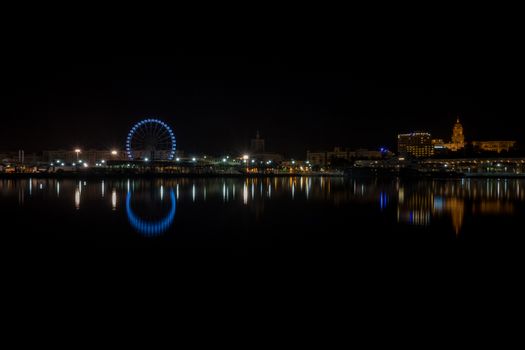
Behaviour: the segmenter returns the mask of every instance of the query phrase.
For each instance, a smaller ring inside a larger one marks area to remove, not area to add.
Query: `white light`
[[[224,159],[221,161],[226,162],[227,161],[226,158],[222,158]]]
[[[52,163],[49,165],[53,166],[55,164]]]
[[[250,159],[249,158],[249,155],[243,155],[243,159],[246,160]]]
[[[180,160],[180,158],[176,158],[176,161],[179,162]]]
[[[295,161],[293,159],[292,164],[295,164]]]
[[[61,166],[64,166],[65,164],[66,163],[61,163]]]
[[[255,163],[255,160],[253,159],[250,161],[253,163]]]
[[[82,151],[79,149],[75,149],[76,154],[77,153],[80,153]]]
[[[111,153],[112,155],[116,155],[119,153],[115,150],[112,150]]]
[[[197,158],[192,158],[192,162],[193,160],[195,163],[196,159]]]
[[[75,166],[77,164],[73,163],[72,162],[72,166]]]
[[[88,168],[86,167],[88,167],[88,163],[84,163],[84,167]]]
[[[105,163],[105,160],[102,160],[101,163]]]
[[[149,160],[149,158],[145,158],[145,161],[148,162]]]

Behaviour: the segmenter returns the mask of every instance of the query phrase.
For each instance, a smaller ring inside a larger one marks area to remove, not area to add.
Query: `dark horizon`
[[[502,75],[489,71],[479,73],[476,66],[449,65],[435,66],[398,61],[362,61],[342,51],[309,52],[263,51],[206,54],[184,51],[176,55],[142,56],[138,55],[86,57],[79,55],[40,57],[36,60],[13,58],[5,82],[3,115],[4,126],[0,132],[0,150],[16,150],[37,151],[61,148],[122,148],[129,128],[138,120],[148,117],[156,117],[171,124],[177,137],[177,148],[189,153],[221,154],[245,151],[258,129],[265,140],[268,150],[299,158],[304,157],[307,150],[325,150],[336,146],[373,149],[383,146],[395,149],[396,134],[420,130],[430,131],[435,138],[449,139],[456,116],[459,111],[467,140],[524,140],[523,124],[511,110],[517,101],[509,92]]]

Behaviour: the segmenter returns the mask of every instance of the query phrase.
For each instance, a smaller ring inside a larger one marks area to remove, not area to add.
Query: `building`
[[[398,134],[398,152],[401,157],[416,158],[431,157],[434,153],[434,147],[432,143],[431,133],[421,132],[414,132],[407,134]]]
[[[97,150],[52,150],[50,151],[43,151],[43,157],[44,161],[49,162],[55,162],[60,161],[69,164],[77,162],[80,160],[89,164],[95,164],[103,160],[121,160],[126,158],[125,151]]]
[[[249,153],[249,157],[253,160],[260,162],[269,162],[267,161],[276,162],[280,162],[285,158],[280,154],[271,152],[267,152],[265,146],[265,140],[260,137],[259,131],[257,131],[256,138],[251,140]]]
[[[129,159],[125,151],[113,150],[99,150],[92,149],[88,150],[64,150],[59,150],[43,151],[43,160],[46,162],[53,162],[60,161],[69,164],[80,161],[80,160],[89,164],[95,164],[101,162],[102,160],[107,161],[127,160]],[[138,150],[133,152],[134,160],[144,160],[147,158],[151,157],[152,151],[144,151]],[[156,159],[168,159],[172,151],[156,151],[154,155]],[[176,158],[181,158],[184,156],[184,152],[178,150],[174,153]]]
[[[28,153],[23,150],[19,150],[17,151],[4,151],[0,152],[0,163],[10,164],[8,163],[25,164],[29,165],[36,164],[42,162],[42,153]]]
[[[446,149],[450,150],[454,152],[461,150],[465,148],[465,139],[463,131],[463,127],[461,123],[460,124],[459,115],[453,128],[452,139],[451,137],[451,142],[444,145]]]
[[[324,166],[331,165],[333,161],[340,160],[344,160],[349,162],[358,159],[380,159],[383,157],[383,153],[380,151],[376,151],[364,149],[360,149],[353,151],[347,148],[335,147],[333,151],[325,151],[313,152],[307,151],[307,160],[313,165],[317,165]]]
[[[443,139],[432,139],[432,143],[433,149],[434,154],[438,154],[442,153],[446,151],[445,143]]]
[[[515,141],[473,141],[472,145],[476,150],[484,152],[493,152],[500,153],[503,151],[509,151],[514,148],[517,142]],[[463,127],[458,117],[456,122],[453,128],[452,138],[450,143],[443,144],[445,149],[451,151],[456,152],[465,148],[466,143],[463,131]],[[433,140],[433,143],[435,151],[439,149],[441,145],[437,142],[442,140],[440,140]]]
[[[500,153],[504,151],[508,152],[509,151],[516,146],[517,141],[473,141],[472,144],[475,149],[482,151],[489,152],[493,152]]]
[[[250,152],[253,154],[260,153],[265,153],[265,140],[261,138],[260,137],[259,131],[257,131],[256,138],[251,140],[250,148]]]

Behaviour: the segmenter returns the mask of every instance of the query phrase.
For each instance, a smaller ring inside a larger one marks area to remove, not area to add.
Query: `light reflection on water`
[[[519,215],[525,201],[525,180],[511,179],[411,180],[389,180],[304,177],[252,178],[169,179],[141,180],[137,179],[82,181],[50,179],[0,180],[0,204],[14,200],[22,209],[35,200],[46,200],[52,205],[53,201],[68,202],[77,211],[82,212],[85,201],[98,201],[101,205],[108,202],[108,208],[113,212],[126,211],[129,224],[138,232],[148,236],[157,235],[167,231],[176,219],[175,206],[217,204],[218,199],[223,206],[235,205],[253,207],[258,218],[265,214],[264,202],[289,202],[289,206],[304,204],[319,204],[336,208],[345,204],[364,206],[371,211],[375,211],[401,225],[428,227],[439,221],[448,220],[450,229],[457,235],[461,234],[467,216],[514,216]],[[106,199],[106,191],[112,195]]]

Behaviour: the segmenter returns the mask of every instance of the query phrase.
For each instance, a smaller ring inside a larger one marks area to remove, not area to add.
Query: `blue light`
[[[437,197],[434,197],[434,209],[437,210],[442,211],[444,208],[444,201],[443,197],[439,196],[435,196]]]
[[[126,198],[126,210],[129,222],[139,233],[147,237],[155,237],[160,235],[166,231],[173,223],[176,211],[176,200],[175,195],[173,190],[170,190],[170,195],[171,207],[169,212],[163,219],[155,221],[150,221],[144,220],[138,217],[133,211],[131,207],[131,192],[128,192]]]
[[[385,192],[381,192],[380,195],[380,209],[382,210],[386,208],[388,202],[388,198],[386,193]]]

